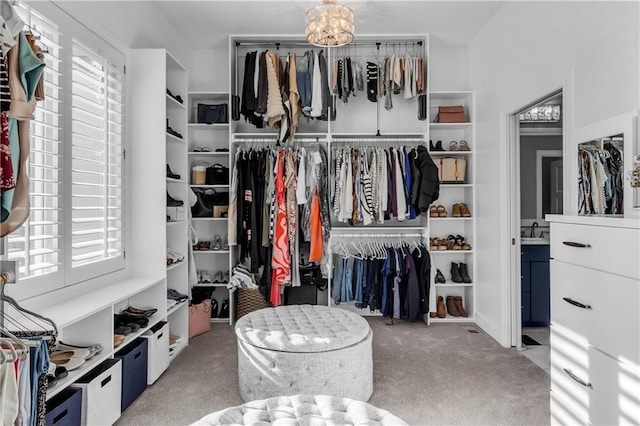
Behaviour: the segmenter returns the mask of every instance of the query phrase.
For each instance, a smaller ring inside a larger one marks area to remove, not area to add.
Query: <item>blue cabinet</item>
[[[548,245],[523,245],[521,255],[521,290],[522,326],[548,326],[550,321],[550,284],[549,261],[550,252]]]

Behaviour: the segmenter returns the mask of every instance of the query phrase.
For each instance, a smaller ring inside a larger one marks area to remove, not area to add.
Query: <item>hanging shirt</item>
[[[314,61],[312,81],[312,90],[311,109],[310,116],[316,118],[320,117],[322,114],[322,80],[319,63],[318,54],[314,51]]]

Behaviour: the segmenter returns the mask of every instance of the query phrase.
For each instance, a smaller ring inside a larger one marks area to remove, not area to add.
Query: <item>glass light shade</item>
[[[345,6],[335,4],[335,0],[325,0],[325,4],[314,7],[306,12],[307,24],[305,34],[309,43],[320,47],[336,47],[343,46],[353,41],[355,29],[354,24],[354,16],[352,10]]]

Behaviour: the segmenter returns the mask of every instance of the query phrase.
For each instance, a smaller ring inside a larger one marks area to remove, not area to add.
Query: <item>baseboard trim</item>
[[[490,321],[487,317],[476,311],[475,316],[475,324],[479,327],[487,334],[495,340],[502,346],[506,348],[511,347],[511,343],[510,340],[504,341],[500,338],[502,334],[502,328],[495,324]]]

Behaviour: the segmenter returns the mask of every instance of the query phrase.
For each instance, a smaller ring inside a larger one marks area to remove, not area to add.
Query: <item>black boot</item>
[[[445,150],[442,145],[442,141],[440,140],[438,140],[434,149],[434,151],[445,151]]]
[[[166,171],[166,177],[175,179],[179,180],[181,175],[173,173],[168,163],[166,166],[167,170]]]
[[[462,282],[467,283],[472,283],[471,278],[470,278],[468,273],[467,266],[465,263],[460,263],[459,266],[459,271]]]
[[[432,140],[429,140],[429,151],[435,151],[435,147]]]
[[[435,278],[435,283],[446,283],[446,280],[444,276],[440,270],[438,268],[437,271]]]
[[[222,302],[220,307],[219,318],[228,318],[229,316],[229,299],[226,299],[223,301]]]
[[[181,200],[177,200],[171,197],[167,191],[167,207],[172,207],[183,206],[184,202]]]
[[[212,298],[211,301],[211,318],[218,318],[218,304],[217,300]]]
[[[451,271],[452,281],[455,283],[462,283],[463,281],[458,264],[452,261],[451,266]]]

